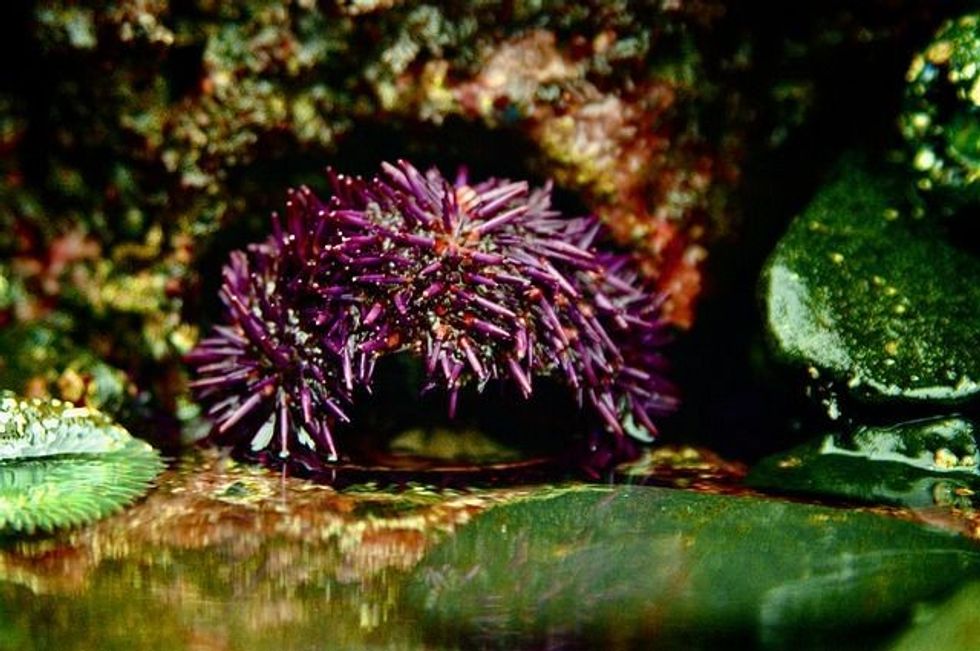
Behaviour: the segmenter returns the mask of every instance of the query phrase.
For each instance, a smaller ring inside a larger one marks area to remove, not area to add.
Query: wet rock
[[[929,220],[918,218],[902,178],[889,170],[871,171],[861,160],[845,160],[835,176],[793,222],[773,252],[763,272],[762,285],[766,324],[777,354],[786,361],[808,369],[814,378],[825,376],[843,385],[854,398],[872,402],[919,402],[954,403],[977,397],[980,387],[980,261],[944,241]]]
[[[980,484],[976,437],[980,429],[975,422],[957,417],[937,417],[888,426],[862,426],[850,433],[828,434],[796,448],[764,459],[752,468],[746,480],[747,485],[759,489],[917,508],[948,507],[972,510]]]
[[[415,572],[406,596],[430,630],[451,639],[490,648],[512,648],[533,645],[597,648],[656,642],[657,648],[687,648],[721,638],[777,649],[804,643],[817,646],[857,634],[864,628],[900,620],[916,601],[940,595],[980,569],[980,550],[966,540],[906,522],[865,513],[751,498],[712,495],[644,487],[616,489],[599,487],[574,490],[550,499],[532,500],[492,509],[428,555]]]

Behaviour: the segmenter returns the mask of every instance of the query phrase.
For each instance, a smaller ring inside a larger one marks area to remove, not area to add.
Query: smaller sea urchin
[[[531,191],[526,183],[493,179],[472,186],[462,172],[452,185],[434,169],[424,175],[407,162],[383,165],[383,176],[369,180],[330,174],[335,195],[325,204],[306,187],[289,193],[284,218],[274,215],[271,238],[231,255],[220,292],[228,322],[218,326],[188,357],[198,376],[192,385],[215,425],[214,439],[256,451],[270,450],[283,457],[300,454],[338,460],[335,427],[346,422],[357,388],[370,390],[376,361],[383,355],[407,351],[422,360],[427,379],[421,391],[445,390],[452,418],[460,388],[472,382],[481,389],[490,381],[511,382],[525,399],[531,397],[536,377],[561,378],[590,415],[596,429],[621,442],[627,435],[647,441],[657,432],[653,420],[675,407],[674,391],[662,375],[664,328],[658,319],[659,300],[646,289],[629,256],[597,251],[594,244],[601,227],[595,217],[564,218],[550,208],[550,187]]]

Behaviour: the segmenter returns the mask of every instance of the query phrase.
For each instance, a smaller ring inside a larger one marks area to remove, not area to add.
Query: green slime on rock
[[[960,403],[980,394],[980,261],[943,240],[937,226],[928,220],[916,217],[903,176],[890,171],[871,171],[863,161],[851,159],[842,163],[833,179],[823,187],[778,243],[764,270],[761,283],[767,328],[777,354],[790,363],[809,368],[814,376],[824,373],[844,384],[854,398],[871,402],[911,402]]]

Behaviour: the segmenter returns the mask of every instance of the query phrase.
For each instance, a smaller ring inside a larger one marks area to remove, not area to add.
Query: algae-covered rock
[[[435,634],[483,648],[524,648],[545,645],[564,648],[631,648],[641,642],[661,648],[699,647],[719,638],[771,648],[798,648],[803,644],[822,649],[854,636],[863,628],[900,621],[917,601],[942,595],[980,569],[980,549],[967,540],[902,521],[865,513],[783,502],[641,487],[580,489],[549,499],[531,500],[490,510],[430,553],[416,570],[406,598]]]
[[[976,493],[980,488],[980,470],[978,466],[977,435],[980,429],[974,421],[958,417],[936,417],[887,426],[860,426],[852,432],[827,434],[795,448],[764,459],[753,467],[746,479],[746,484],[759,489],[876,503],[893,504],[917,508],[942,507],[973,508]]]
[[[144,493],[163,466],[158,453],[147,444],[134,438],[104,415],[89,407],[77,407],[57,400],[21,399],[9,392],[0,392],[0,535],[18,532],[50,531],[56,528],[81,524],[115,512]]]
[[[980,14],[974,13],[965,15],[944,25],[925,49],[914,57],[908,71],[905,106],[900,122],[902,131],[912,151],[914,168],[920,173],[918,187],[927,191],[935,190],[945,198],[960,202],[974,202],[980,199]]]
[[[777,354],[787,362],[810,369],[812,376],[827,375],[860,400],[954,403],[977,397],[980,386],[980,260],[946,242],[930,220],[918,218],[902,177],[891,171],[870,171],[861,161],[850,160],[841,165],[835,178],[822,188],[780,240],[764,269],[761,286],[767,327]]]

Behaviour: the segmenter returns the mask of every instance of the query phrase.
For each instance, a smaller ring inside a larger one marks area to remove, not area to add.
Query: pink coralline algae
[[[249,452],[326,462],[342,459],[338,436],[349,422],[353,402],[371,389],[376,363],[381,356],[405,352],[416,357],[424,369],[423,393],[438,391],[447,394],[450,419],[454,416],[460,390],[467,385],[506,384],[519,398],[530,399],[537,379],[552,378],[566,385],[580,405],[594,441],[597,435],[615,448],[631,439],[650,440],[657,432],[655,420],[676,408],[675,390],[664,376],[663,346],[669,330],[660,316],[662,297],[649,289],[630,256],[596,248],[604,229],[594,217],[565,218],[550,207],[550,187],[531,190],[527,183],[492,179],[472,185],[463,171],[452,184],[434,169],[424,174],[406,162],[383,165],[382,175],[369,180],[330,173],[335,195],[324,203],[306,186],[290,192],[284,216],[273,215],[271,238],[232,254],[220,292],[226,318],[187,358],[198,374],[192,386],[214,424],[213,440]]]

